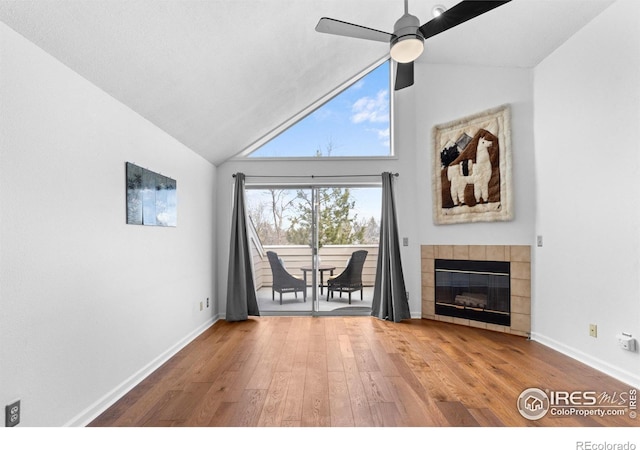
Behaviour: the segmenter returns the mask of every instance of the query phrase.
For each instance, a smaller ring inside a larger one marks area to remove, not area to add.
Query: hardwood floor
[[[640,420],[629,418],[629,411],[623,416],[548,415],[536,421],[523,418],[515,407],[522,390],[533,387],[555,391],[593,391],[628,395],[630,387],[542,345],[522,338],[495,332],[426,320],[411,320],[396,324],[368,317],[263,317],[232,323],[220,320],[91,423],[92,427],[154,426],[219,427],[455,427],[516,427],[639,426]]]

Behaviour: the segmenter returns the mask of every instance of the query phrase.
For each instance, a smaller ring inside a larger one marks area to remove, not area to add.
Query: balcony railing
[[[256,289],[272,286],[272,275],[267,256],[265,251],[274,251],[283,261],[288,272],[295,276],[302,277],[303,273],[300,268],[304,266],[308,266],[312,263],[310,246],[289,245],[271,246],[266,245],[261,248],[253,244],[252,248],[253,252],[254,273],[256,285]],[[378,244],[373,245],[330,245],[324,246],[319,250],[320,264],[332,265],[336,267],[334,275],[339,274],[346,266],[348,260],[353,252],[359,250],[367,250],[368,254],[363,267],[363,286],[374,286],[378,252]]]

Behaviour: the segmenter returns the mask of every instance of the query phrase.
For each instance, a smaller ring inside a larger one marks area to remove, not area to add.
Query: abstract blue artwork
[[[177,184],[175,180],[128,162],[126,162],[126,180],[127,224],[173,227],[177,226]]]

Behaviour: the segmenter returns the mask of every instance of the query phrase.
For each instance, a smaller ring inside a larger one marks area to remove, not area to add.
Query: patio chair
[[[335,277],[330,278],[327,282],[327,301],[329,301],[329,296],[333,297],[333,292],[340,292],[340,297],[342,297],[342,292],[347,292],[348,294],[349,304],[351,304],[351,293],[360,290],[361,301],[363,298],[363,292],[362,273],[363,267],[368,251],[364,250],[360,250],[352,253],[352,255],[348,262],[344,271]]]
[[[306,286],[304,280],[293,276],[287,271],[277,253],[271,251],[267,251],[267,254],[273,276],[272,289],[272,301],[275,301],[275,292],[278,292],[280,297],[280,304],[282,304],[282,297],[283,293],[294,293],[296,300],[297,298],[297,292],[303,292],[303,299],[306,303]]]

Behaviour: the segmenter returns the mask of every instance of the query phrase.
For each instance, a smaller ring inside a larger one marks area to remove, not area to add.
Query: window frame
[[[393,160],[398,159],[395,151],[394,140],[394,90],[395,64],[389,56],[385,56],[322,97],[259,139],[232,158],[231,161],[269,161],[273,160],[288,161],[339,160]],[[316,156],[249,156],[267,143],[292,127],[338,96],[357,82],[386,62],[389,62],[389,151],[389,155],[337,156],[325,156],[321,158]]]

